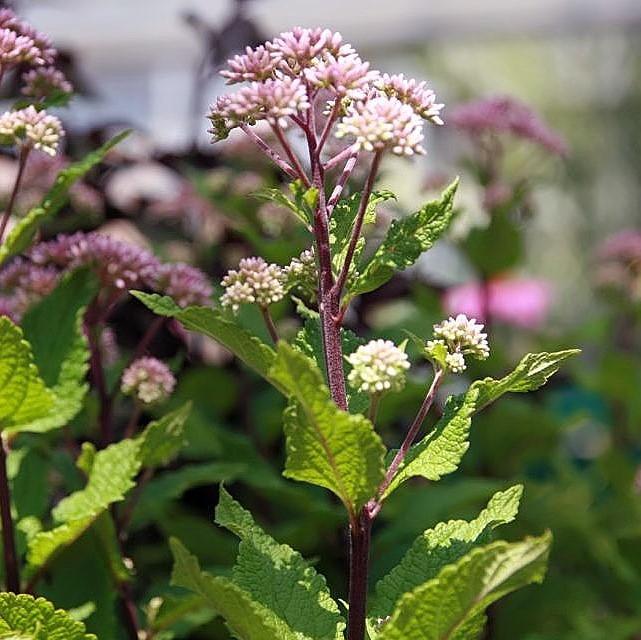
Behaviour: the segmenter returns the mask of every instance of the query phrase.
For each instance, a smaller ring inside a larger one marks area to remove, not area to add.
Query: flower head
[[[408,156],[415,154],[424,154],[425,150],[420,143],[424,140],[423,129],[423,123],[421,117],[416,114],[411,106],[403,103],[396,97],[378,96],[365,101],[359,101],[349,106],[345,115],[338,124],[335,136],[341,138],[346,136],[355,138],[355,144],[357,148],[372,151],[391,150],[395,155]]]
[[[411,367],[406,353],[389,340],[378,339],[361,346],[346,358],[352,367],[348,377],[349,384],[358,391],[373,394],[388,391],[400,391],[405,384],[405,372]]]
[[[36,265],[28,260],[18,257],[0,270],[0,294],[6,305],[10,305],[12,318],[18,321],[31,306],[50,294],[60,281],[60,275],[54,267]]]
[[[225,307],[231,307],[234,312],[238,311],[241,304],[257,304],[264,307],[281,300],[285,294],[283,269],[275,264],[269,264],[259,257],[243,258],[239,264],[238,270],[230,270],[222,281],[222,285],[225,289],[225,293],[221,297],[221,304]]]
[[[482,332],[483,325],[477,323],[475,319],[469,319],[463,313],[444,321],[434,326],[434,339],[427,342],[426,348],[429,353],[449,370],[456,373],[464,371],[466,367],[465,356],[469,355],[480,360],[486,359],[489,355],[489,347],[487,339],[487,334]]]
[[[566,155],[568,151],[567,145],[563,138],[553,130],[527,105],[510,97],[493,97],[474,101],[460,105],[451,110],[448,120],[457,127],[473,136],[478,136],[485,133],[496,134],[510,134],[518,138],[524,139],[539,145],[551,153],[557,155]]]
[[[0,30],[0,67],[5,68],[22,63],[29,62],[34,62],[39,59],[40,52],[31,38],[17,33],[11,29],[4,28]]]
[[[402,74],[389,75],[384,73],[375,84],[378,89],[389,96],[398,98],[402,102],[412,107],[415,113],[424,119],[428,120],[434,124],[442,125],[443,121],[440,117],[440,112],[445,105],[436,103],[436,97],[434,91],[428,87],[425,81],[418,82],[414,79],[407,78]]]
[[[364,99],[371,84],[379,75],[377,71],[370,71],[370,62],[365,62],[355,53],[336,57],[329,52],[324,57],[314,61],[312,65],[304,70],[305,79],[314,86],[321,88],[329,89],[339,96],[355,99]]]
[[[302,252],[299,257],[293,258],[289,265],[282,268],[287,290],[295,288],[312,300],[317,292],[318,282],[318,275],[315,255],[312,247]]]
[[[182,263],[169,263],[160,266],[156,278],[155,289],[171,297],[181,307],[196,305],[206,306],[210,301],[213,290],[206,275],[195,267]]]
[[[153,357],[143,357],[136,360],[123,372],[121,383],[122,394],[133,396],[144,404],[151,404],[166,400],[173,392],[176,382],[175,378],[165,363]]]
[[[245,50],[245,53],[237,55],[227,61],[228,68],[220,72],[220,75],[227,79],[227,84],[232,84],[245,81],[261,81],[265,80],[271,76],[276,65],[276,61],[265,47],[262,45],[254,49],[248,46]]]
[[[40,32],[24,21],[20,20],[11,9],[3,8],[0,12],[0,66],[5,67],[24,62],[36,65],[51,64],[57,54],[48,36]]]
[[[73,92],[73,87],[62,72],[54,67],[41,67],[31,70],[23,74],[22,78],[24,85],[21,91],[26,96],[38,99],[46,98],[57,93],[69,94]]]
[[[31,104],[26,108],[14,111],[8,111],[0,116],[0,143],[7,145],[28,145],[52,156],[56,154],[61,139],[65,134],[60,121],[57,117],[48,114],[43,110],[39,111]]]

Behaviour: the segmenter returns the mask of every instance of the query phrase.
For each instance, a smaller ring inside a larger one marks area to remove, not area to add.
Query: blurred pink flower
[[[483,289],[479,283],[472,282],[450,288],[444,295],[443,304],[446,311],[452,315],[461,313],[487,322],[486,306],[491,319],[515,326],[531,329],[539,328],[546,319],[551,300],[550,286],[545,281],[534,279],[508,278],[497,278],[487,283],[487,303],[483,298]]]

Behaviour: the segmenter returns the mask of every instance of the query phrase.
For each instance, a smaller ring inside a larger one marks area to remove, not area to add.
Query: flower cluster
[[[43,110],[39,111],[31,105],[23,109],[6,112],[0,116],[0,144],[14,146],[29,146],[52,156],[56,154],[61,139],[65,134],[60,121],[57,117],[48,114]]]
[[[73,86],[62,72],[54,67],[38,67],[27,72],[22,75],[22,80],[24,85],[21,91],[23,95],[40,100],[48,97],[55,93],[69,94],[73,92]]]
[[[298,258],[293,258],[289,265],[283,267],[283,272],[287,290],[296,289],[305,295],[308,299],[313,299],[317,292],[318,282],[318,274],[315,256],[313,248],[303,251]]]
[[[428,353],[437,361],[453,373],[459,373],[465,370],[466,366],[465,356],[469,355],[480,360],[486,359],[489,355],[489,347],[487,339],[487,334],[482,332],[483,325],[477,323],[475,319],[469,319],[463,313],[444,321],[434,326],[434,339],[427,342],[426,348]]]
[[[423,154],[423,120],[442,125],[439,113],[444,105],[436,103],[434,92],[425,84],[399,75],[383,75],[370,68],[370,63],[361,59],[352,46],[344,42],[341,34],[326,29],[297,27],[254,49],[250,48],[228,61],[228,68],[220,72],[230,84],[247,81],[249,85],[234,93],[219,97],[209,113],[214,141],[224,139],[232,128],[253,124],[262,119],[272,124],[286,125],[288,118],[299,124],[305,120],[305,112],[315,107],[315,100],[319,95],[330,102],[327,132],[336,123],[335,136],[353,138],[357,148],[373,151],[386,149],[397,155]]]
[[[522,102],[508,97],[493,97],[474,101],[460,105],[450,112],[449,121],[458,128],[465,131],[474,136],[479,136],[483,134],[510,134],[516,137],[538,144],[553,154],[562,156],[568,153],[567,144],[559,134],[548,127],[538,116],[535,112]]]
[[[597,250],[597,256],[596,281],[597,285],[606,289],[620,292],[635,302],[641,300],[641,231],[629,229],[617,233],[605,240]]]
[[[211,284],[204,273],[198,269],[184,263],[162,264],[155,279],[155,288],[162,291],[173,299],[179,306],[184,307],[195,305],[205,306],[209,304],[213,291]]]
[[[173,392],[176,382],[175,378],[165,363],[153,357],[141,357],[133,362],[123,373],[121,383],[121,389],[123,394],[132,396],[142,403],[148,405],[166,400]]]
[[[220,300],[223,307],[231,307],[235,313],[242,304],[257,304],[262,307],[266,307],[283,299],[285,293],[283,269],[275,264],[270,264],[260,257],[249,257],[241,260],[237,270],[230,270],[223,279],[221,283],[225,290]]]
[[[52,63],[56,55],[56,51],[48,37],[17,17],[11,9],[3,8],[0,12],[0,69],[4,71],[18,64],[26,63],[38,66]]]
[[[0,271],[0,315],[7,315],[17,322],[30,306],[52,292],[59,282],[60,276],[56,269],[48,266],[38,266],[22,258],[17,258]]]
[[[356,391],[372,394],[382,393],[388,391],[400,391],[405,384],[405,375],[410,366],[407,354],[392,342],[388,340],[378,339],[361,346],[354,352],[346,357],[352,368],[348,376],[348,382]]]

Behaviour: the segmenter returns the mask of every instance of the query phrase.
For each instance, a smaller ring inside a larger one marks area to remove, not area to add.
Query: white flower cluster
[[[465,356],[469,355],[480,360],[486,359],[489,355],[490,351],[487,339],[487,334],[482,332],[484,325],[477,323],[475,319],[469,319],[463,314],[458,314],[456,318],[452,317],[434,326],[434,333],[435,339],[427,342],[427,351],[437,359],[440,359],[439,351],[444,353],[444,363],[448,370],[454,373],[460,373],[466,369]]]
[[[313,248],[302,251],[298,258],[293,258],[289,265],[285,266],[283,270],[287,289],[296,289],[303,293],[309,298],[313,298],[317,290],[318,282],[318,275],[316,262]]]
[[[22,109],[3,113],[0,117],[0,144],[7,145],[28,145],[51,156],[56,154],[61,139],[65,134],[60,121],[57,117],[48,114],[43,110],[39,111],[32,105]]]
[[[237,270],[230,270],[223,279],[221,284],[226,289],[220,300],[223,307],[230,307],[236,313],[242,304],[257,304],[262,307],[266,307],[271,304],[279,301],[285,296],[284,277],[283,269],[279,265],[266,263],[260,256],[242,259]]]
[[[361,346],[346,358],[352,367],[348,377],[349,384],[358,391],[373,394],[391,390],[400,391],[405,384],[405,373],[411,367],[406,353],[389,340],[378,339]]]

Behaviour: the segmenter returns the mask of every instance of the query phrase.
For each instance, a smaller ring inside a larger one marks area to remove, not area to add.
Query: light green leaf
[[[377,640],[466,640],[472,640],[477,637],[482,612],[493,602],[513,591],[531,583],[540,583],[544,577],[551,540],[551,534],[547,533],[537,538],[527,538],[521,542],[511,543],[500,541],[473,550],[457,562],[447,566],[435,577],[401,597],[390,619],[383,624]]]
[[[140,437],[140,458],[143,467],[153,467],[164,466],[178,453],[185,443],[184,435],[185,425],[191,410],[191,403],[189,402],[178,409],[147,425]]]
[[[404,460],[385,493],[383,497],[387,497],[404,482],[411,477],[420,476],[432,481],[437,481],[443,476],[456,470],[469,446],[469,434],[472,416],[476,408],[478,393],[476,389],[471,387],[466,394],[448,399],[443,415],[432,430],[419,442],[411,447]],[[393,457],[396,452],[391,452],[389,457]]]
[[[416,539],[399,564],[386,576],[377,583],[375,596],[371,609],[371,617],[375,619],[390,616],[395,605],[401,596],[435,577],[443,567],[456,561],[468,552],[480,540],[485,542],[489,532],[496,527],[513,521],[516,516],[523,489],[522,485],[516,485],[505,491],[496,493],[489,501],[486,508],[472,521],[455,520],[439,523],[435,528],[427,530]]]
[[[369,421],[361,415],[351,415],[339,409],[331,399],[320,371],[309,358],[284,343],[280,343],[276,360],[270,374],[288,391],[292,401],[284,414],[287,456],[284,476],[325,487],[337,495],[352,516],[374,495],[384,476],[383,462],[385,447]]]
[[[276,615],[267,608],[253,600],[249,594],[228,578],[216,577],[202,571],[196,558],[176,539],[172,538],[169,543],[175,560],[172,576],[172,584],[189,590],[199,595],[220,615],[224,618],[232,634],[240,640],[301,640]]]
[[[89,355],[86,338],[83,328],[83,317],[86,306],[97,292],[97,281],[89,270],[79,270],[67,276],[50,295],[26,313],[22,323],[25,336],[33,346],[35,361],[46,384],[50,386],[53,394],[53,408],[46,416],[20,426],[11,431],[45,432],[64,426],[78,414],[89,386],[86,381]],[[56,326],[56,331],[51,331],[52,326]]]
[[[90,153],[81,160],[68,166],[59,173],[53,185],[39,205],[28,212],[26,216],[19,221],[7,236],[5,241],[0,247],[0,265],[9,258],[22,252],[28,247],[40,225],[47,220],[55,216],[66,203],[68,198],[68,192],[75,182],[81,178],[92,168],[101,162],[107,153],[128,135],[131,131],[124,131],[116,136],[96,150]]]
[[[60,609],[56,610],[52,604],[43,598],[35,598],[27,594],[0,593],[0,639],[9,640],[97,640],[95,635],[87,633],[84,623],[75,620],[66,612]]]
[[[220,501],[216,510],[216,522],[236,534],[241,540],[237,562],[233,572],[233,582],[251,595],[253,599],[269,609],[287,624],[297,637],[318,640],[342,640],[345,626],[337,605],[331,597],[324,578],[305,562],[301,555],[286,545],[279,544],[256,525],[250,513],[242,507],[221,487]]]
[[[393,221],[385,238],[367,264],[358,268],[360,274],[348,288],[349,298],[375,290],[393,277],[396,272],[404,270],[415,263],[422,254],[430,248],[448,227],[453,217],[453,203],[458,184],[458,178],[442,193],[440,200],[431,201],[418,211],[408,217]]]
[[[475,381],[471,388],[478,389],[477,411],[485,407],[504,394],[510,392],[521,393],[535,390],[543,386],[552,375],[556,373],[565,359],[580,353],[579,349],[573,349],[551,353],[543,352],[524,356],[515,369],[510,373],[499,380],[491,378]]]
[[[175,318],[187,329],[201,333],[216,340],[232,352],[248,366],[273,384],[274,380],[270,378],[269,371],[275,357],[275,351],[262,341],[222,315],[219,311],[206,307],[191,306],[184,309],[175,304],[171,298],[154,294],[149,294],[137,291],[130,292],[153,311],[159,315]]]
[[[267,188],[252,194],[259,199],[273,202],[282,206],[292,212],[306,227],[311,228],[318,195],[318,190],[313,187],[307,189],[299,179],[289,184],[289,188],[292,198],[288,197],[281,189],[275,188]]]
[[[0,319],[0,429],[15,428],[23,424],[46,416],[53,406],[53,397],[40,377],[33,359],[33,355],[30,345],[23,337],[22,330],[3,315]]]

